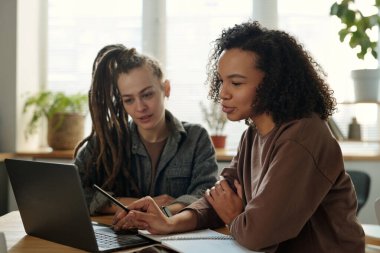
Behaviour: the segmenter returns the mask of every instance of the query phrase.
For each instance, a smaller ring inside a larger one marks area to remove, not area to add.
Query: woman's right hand
[[[128,213],[123,210],[119,210],[114,216],[113,221],[113,226],[116,231],[127,229],[135,228],[148,230],[151,234],[166,234],[171,232],[172,225],[169,218],[164,215],[160,208],[156,203],[151,197],[144,197],[130,204],[128,207],[131,211],[128,212]]]

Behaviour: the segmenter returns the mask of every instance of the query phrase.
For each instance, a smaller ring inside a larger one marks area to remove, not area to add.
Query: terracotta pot
[[[83,115],[72,113],[57,113],[51,117],[48,121],[48,145],[54,150],[73,150],[78,143],[83,139],[84,133],[84,124],[85,118]]]
[[[222,135],[213,135],[212,134],[211,139],[215,148],[225,148],[226,141],[226,137],[228,136]]]

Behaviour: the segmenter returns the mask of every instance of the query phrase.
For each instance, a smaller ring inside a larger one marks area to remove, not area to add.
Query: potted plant
[[[373,5],[374,9],[374,13],[369,15],[364,15],[355,4],[355,0],[344,0],[339,3],[335,2],[330,9],[330,15],[338,17],[345,26],[339,31],[339,37],[341,42],[344,42],[345,38],[349,38],[348,42],[351,48],[358,48],[361,50],[356,54],[359,59],[363,60],[366,55],[370,54],[373,58],[377,59],[378,55],[378,40],[371,40],[370,33],[373,28],[379,29],[380,21],[379,11],[380,1],[376,0]],[[355,94],[357,102],[365,102],[378,101],[378,90],[380,75],[380,71],[378,67],[377,69],[366,69],[352,70],[351,75],[354,82]]]
[[[203,115],[203,118],[206,122],[210,131],[212,141],[215,148],[225,148],[226,140],[226,136],[223,132],[225,125],[227,121],[227,118],[225,114],[221,109],[219,104],[214,102],[210,102],[210,104],[208,107],[201,102],[200,104]]]
[[[49,146],[54,150],[69,150],[74,149],[77,143],[83,138],[84,132],[84,119],[87,108],[87,103],[88,99],[86,94],[76,94],[68,95],[62,92],[42,91],[27,98],[24,105],[23,113],[32,112],[32,116],[27,125],[26,130],[26,136],[35,133],[39,123],[42,118],[46,118],[48,122],[48,132],[47,141]]]

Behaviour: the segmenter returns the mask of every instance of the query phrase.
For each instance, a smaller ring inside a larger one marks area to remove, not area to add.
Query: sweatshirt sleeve
[[[231,224],[230,232],[240,244],[250,249],[269,251],[275,249],[279,243],[290,239],[296,237],[318,207],[329,190],[332,184],[320,171],[317,167],[317,163],[314,158],[306,148],[300,144],[294,141],[285,141],[274,149],[268,169],[258,187],[252,193],[252,189],[245,189],[245,194],[252,194],[253,198],[248,202],[244,212],[237,216]],[[250,185],[249,178],[244,178],[244,185]],[[331,157],[339,157],[334,152]],[[339,153],[339,149],[331,150]]]

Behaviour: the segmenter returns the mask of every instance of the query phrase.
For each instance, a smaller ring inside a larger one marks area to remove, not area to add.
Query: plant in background
[[[203,118],[206,122],[211,132],[211,135],[215,135],[218,136],[223,135],[223,131],[227,120],[226,114],[222,111],[219,104],[214,102],[210,102],[210,104],[208,107],[204,104],[201,101],[200,106],[203,114]]]
[[[27,125],[26,132],[26,136],[32,134],[36,131],[39,121],[44,117],[48,119],[48,120],[58,113],[64,114],[65,113],[75,113],[84,115],[87,110],[87,105],[88,99],[87,94],[78,93],[76,94],[68,95],[62,92],[41,91],[41,92],[27,98],[24,105],[23,112],[24,114],[30,110],[32,111],[32,117]],[[59,128],[59,126],[63,120],[63,115],[60,121],[56,122],[55,128]]]
[[[356,55],[358,58],[363,60],[366,55],[369,54],[376,59],[378,58],[378,40],[371,40],[371,33],[379,33],[380,18],[379,13],[380,0],[373,1],[373,3],[366,6],[360,6],[362,12],[358,7],[358,2],[354,0],[342,0],[340,3],[336,2],[330,7],[330,15],[338,17],[344,25],[346,26],[339,31],[339,37],[341,42],[344,42],[346,37],[349,38],[348,42],[350,47],[354,49],[359,48],[360,50]],[[351,71],[351,76],[353,81],[355,98],[356,102],[377,102],[380,100],[379,95],[380,71],[378,67],[374,68],[355,69]],[[363,11],[369,11],[373,7],[373,14],[368,15]]]
[[[355,0],[344,0],[340,2],[341,3],[336,2],[331,6],[330,11],[330,15],[338,17],[344,25],[346,26],[339,31],[339,38],[342,43],[348,35],[349,39],[349,44],[351,48],[359,47],[361,51],[356,54],[359,59],[364,59],[365,55],[370,52],[373,57],[377,59],[378,55],[377,48],[377,40],[371,40],[369,33],[371,29],[375,27],[378,29],[380,23],[380,19],[378,9],[380,6],[380,0],[376,0],[373,6],[377,8],[375,14],[369,15],[365,15],[359,10],[355,4]]]

